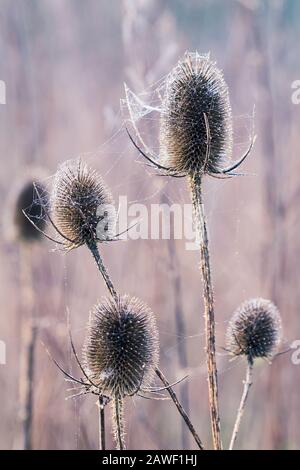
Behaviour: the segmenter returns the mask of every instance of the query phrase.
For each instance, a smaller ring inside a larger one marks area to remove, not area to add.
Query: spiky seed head
[[[165,98],[162,107],[160,133],[160,152],[162,164],[176,172],[192,175],[200,173],[214,173],[219,172],[226,157],[230,156],[232,149],[232,116],[227,85],[222,73],[210,59],[209,55],[200,55],[196,53],[187,52],[167,77]],[[210,149],[209,158],[207,159],[208,134],[204,114],[206,115],[210,134]]]
[[[276,352],[281,338],[281,321],[280,314],[277,308],[271,301],[260,298],[247,300],[235,311],[227,329],[227,349],[235,356],[245,355],[251,364],[255,358],[272,358]]]
[[[135,394],[138,390],[151,382],[154,370],[158,363],[158,332],[154,316],[150,309],[140,300],[126,296],[119,297],[118,302],[106,299],[94,307],[91,313],[86,339],[83,348],[83,361],[88,375],[99,387],[102,391],[112,397],[122,397]]]
[[[42,235],[32,224],[24,214],[23,209],[32,221],[39,229],[44,230],[46,222],[44,209],[47,205],[48,200],[46,191],[43,182],[47,172],[45,170],[37,168],[29,168],[15,183],[9,196],[9,200],[5,214],[5,221],[4,223],[7,240],[18,240],[22,242],[29,243],[40,241],[44,238]]]
[[[111,239],[115,236],[116,216],[116,212],[114,202],[111,193],[105,185],[100,175],[94,170],[90,168],[80,158],[79,160],[65,162],[59,167],[54,179],[52,195],[51,196],[51,214],[55,225],[58,229],[63,237],[66,248],[76,247],[96,241],[99,242]]]

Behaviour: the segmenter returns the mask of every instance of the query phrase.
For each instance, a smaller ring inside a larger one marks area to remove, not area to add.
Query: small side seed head
[[[276,352],[281,338],[281,320],[279,312],[276,306],[269,300],[259,298],[249,300],[243,303],[235,312],[229,324],[227,332],[227,347],[231,353],[235,356],[245,355],[251,364],[255,358],[272,358]]]
[[[33,168],[28,170],[22,178],[17,181],[9,197],[9,201],[5,215],[6,236],[8,240],[17,240],[26,243],[40,242],[43,238],[42,234],[32,224],[28,219],[29,218],[39,229],[43,230],[46,224],[45,208],[48,200],[46,191],[42,181],[46,175],[45,171]],[[26,212],[27,217],[24,215],[23,210]]]
[[[154,370],[158,362],[158,332],[154,316],[150,309],[140,300],[126,296],[121,296],[117,303],[108,299],[96,305],[92,311],[87,335],[83,349],[83,360],[87,373],[92,380],[98,384],[102,392],[107,393],[111,396],[120,398],[137,393],[141,387],[149,384],[152,378]]]
[[[76,161],[68,161],[60,166],[55,176],[51,198],[51,214],[55,225],[58,229],[63,237],[66,248],[76,247],[93,242],[99,242],[111,239],[115,234],[116,216],[116,212],[113,199],[111,193],[105,185],[101,177],[96,171],[91,169],[80,159]]]
[[[222,167],[222,163],[232,152],[232,117],[227,84],[224,79],[222,73],[210,59],[209,55],[203,55],[188,52],[178,63],[167,78],[165,98],[162,107],[160,134],[160,146],[161,164],[176,172],[192,175],[200,173],[217,173]],[[204,115],[206,115],[210,134],[210,152],[207,160],[208,134]]]

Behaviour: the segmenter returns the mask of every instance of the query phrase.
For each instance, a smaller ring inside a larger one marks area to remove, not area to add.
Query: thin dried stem
[[[157,368],[156,367],[155,371],[157,375],[164,385],[174,403],[185,422],[191,433],[196,443],[200,450],[204,450],[204,447],[200,438],[197,433],[188,416],[179,401],[176,394],[173,390],[170,384],[167,380],[162,372]]]
[[[105,409],[103,396],[100,395],[99,398],[99,405],[98,403],[99,409],[99,449],[102,450],[106,450],[105,430]]]
[[[114,434],[116,442],[116,448],[119,450],[125,450],[124,422],[123,407],[123,400],[119,397],[115,397],[113,401],[113,420]],[[107,271],[100,255],[96,242],[89,244],[88,248],[89,248],[95,260],[99,270],[112,297],[118,303],[118,296],[117,292]],[[104,406],[101,406],[100,402],[101,396],[99,399],[99,439],[100,449],[105,449],[105,435]]]
[[[214,449],[221,450],[222,446],[220,432],[220,423],[218,399],[218,383],[215,344],[215,329],[214,306],[213,288],[212,284],[209,251],[208,237],[206,221],[202,197],[201,180],[201,175],[196,175],[190,178],[194,216],[194,222],[199,241],[202,277],[203,281],[203,294],[205,311],[206,347],[208,382],[211,423]]]
[[[33,422],[34,396],[35,355],[35,349],[37,337],[37,327],[35,323],[34,312],[33,266],[32,263],[32,245],[27,246],[23,243],[20,248],[20,255],[21,307],[22,314],[20,323],[21,329],[20,375],[19,389],[20,411],[20,418],[22,429],[22,448],[26,450],[32,449]]]
[[[250,388],[252,384],[253,367],[253,363],[249,361],[248,361],[246,377],[246,379],[244,382],[244,387],[242,396],[237,415],[232,435],[230,443],[229,450],[232,450],[238,433],[241,421],[244,411],[246,403]]]
[[[90,243],[88,247],[90,250],[92,254],[100,272],[113,299],[116,301],[118,300],[118,296],[117,292],[114,287],[110,277],[107,271],[100,254],[97,245],[95,241],[94,243]]]
[[[31,321],[27,348],[26,355],[27,353],[26,363],[27,361],[27,378],[26,401],[24,421],[24,449],[28,450],[32,449],[32,433],[33,411],[33,398],[34,388],[33,384],[34,380],[35,364],[35,351],[37,336],[37,328]]]
[[[118,450],[124,450],[126,449],[125,444],[124,427],[123,404],[123,399],[119,397],[115,397],[113,401],[113,419],[114,433],[116,444],[117,451]]]

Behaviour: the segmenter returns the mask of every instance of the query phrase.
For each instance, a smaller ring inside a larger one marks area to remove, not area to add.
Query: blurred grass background
[[[24,274],[24,250],[31,270],[34,298],[32,307],[38,319],[38,336],[34,390],[33,445],[34,449],[88,449],[97,447],[97,416],[94,397],[65,401],[67,387],[61,374],[49,360],[41,341],[45,343],[57,360],[78,375],[71,353],[66,324],[66,310],[69,309],[73,334],[78,351],[82,344],[89,309],[106,291],[88,252],[83,248],[66,255],[51,252],[51,242],[25,248],[5,235],[10,223],[10,194],[27,168],[39,166],[53,174],[60,162],[86,152],[93,165],[103,173],[115,196],[128,195],[130,200],[142,200],[159,191],[148,203],[171,199],[175,202],[189,202],[185,182],[171,181],[162,184],[158,176],[149,177],[122,129],[119,101],[124,95],[123,82],[140,92],[166,74],[186,50],[209,52],[223,70],[229,86],[236,127],[235,156],[248,142],[249,120],[255,103],[255,128],[258,138],[253,151],[243,169],[256,175],[222,182],[209,179],[205,182],[205,198],[208,211],[216,307],[221,416],[224,445],[228,443],[241,393],[245,367],[243,361],[230,362],[224,353],[226,324],[234,309],[246,298],[260,296],[271,298],[278,306],[283,318],[284,350],[300,336],[298,279],[300,246],[299,237],[299,138],[300,107],[291,102],[291,83],[300,78],[299,37],[300,3],[296,0],[118,0],[113,2],[105,0],[0,0],[0,79],[6,82],[6,105],[0,105],[0,194],[2,202],[0,284],[0,337],[7,345],[7,365],[0,365],[0,449],[20,448],[20,413],[18,401],[20,383],[20,322],[27,309]],[[150,305],[158,319],[161,343],[161,367],[172,382],[189,372],[188,386],[191,417],[205,443],[210,439],[204,348],[204,325],[197,251],[185,251],[184,240],[129,240],[103,247],[103,255],[119,290],[140,297]],[[238,448],[294,449],[300,447],[299,406],[300,367],[292,364],[290,352],[277,358],[273,365],[259,363],[255,369],[254,382],[237,443]],[[128,449],[173,449],[182,447],[180,419],[171,403],[134,399],[127,402],[127,433]],[[184,314],[186,329],[184,336],[177,338],[174,311],[178,302]],[[176,356],[178,340],[187,346],[188,367],[183,369]],[[174,285],[174,272],[179,275],[181,288],[179,294]],[[188,438],[188,445],[193,449],[194,443]]]

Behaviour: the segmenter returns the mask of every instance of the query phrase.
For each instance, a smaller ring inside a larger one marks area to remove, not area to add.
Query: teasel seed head
[[[277,308],[271,301],[260,298],[247,300],[236,310],[229,324],[227,332],[227,347],[231,354],[238,356],[242,355],[246,356],[249,362],[252,364],[255,358],[272,358],[276,352],[281,338],[281,321],[280,314]]]
[[[202,173],[219,173],[226,157],[230,156],[232,149],[232,117],[227,84],[224,79],[222,73],[210,59],[209,55],[187,52],[167,77],[165,98],[162,107],[160,133],[160,163],[175,172],[191,175]],[[210,151],[207,159],[208,135],[207,123],[209,127],[210,141]]]
[[[84,244],[90,245],[93,242],[101,242],[109,240],[115,235],[116,213],[114,202],[111,194],[98,173],[92,169],[80,159],[77,160],[64,162],[59,168],[55,176],[53,186],[50,203],[52,220],[62,237],[66,248],[71,248],[78,247]]]
[[[42,182],[46,176],[47,171],[37,168],[30,168],[16,182],[9,197],[9,201],[5,215],[6,222],[3,224],[6,228],[6,237],[8,240],[19,241],[25,243],[39,242],[43,238],[41,234],[28,219],[29,218],[39,229],[43,230],[46,223],[44,206],[45,208],[48,200],[46,190]],[[24,214],[23,211],[27,213],[27,218]]]
[[[83,361],[87,373],[94,383],[99,384],[99,389],[111,397],[120,398],[137,393],[139,389],[149,385],[158,362],[158,332],[154,316],[150,309],[140,300],[126,295],[118,298],[117,302],[110,299],[105,299],[94,307],[91,313],[87,336],[83,348]]]

